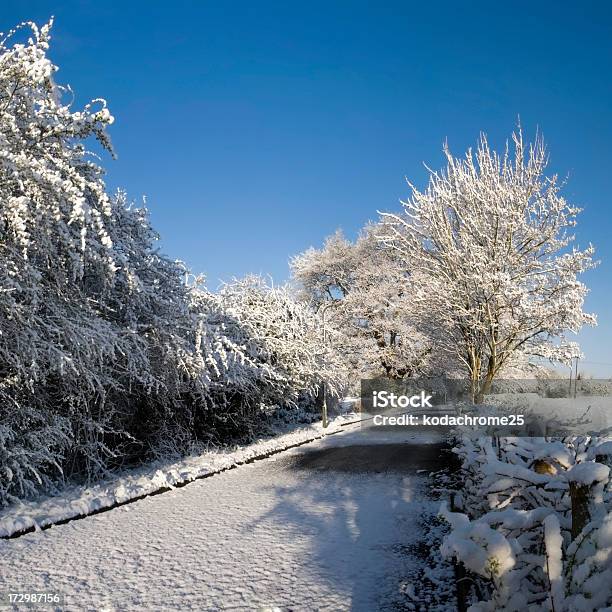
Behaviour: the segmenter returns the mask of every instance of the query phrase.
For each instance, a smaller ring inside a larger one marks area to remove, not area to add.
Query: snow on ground
[[[65,609],[76,610],[258,610],[275,606],[285,611],[340,610],[368,611],[402,609],[435,610],[435,606],[406,605],[417,586],[410,581],[422,571],[424,562],[414,551],[423,546],[423,521],[437,513],[439,502],[428,497],[428,476],[419,469],[424,454],[435,464],[436,447],[395,443],[406,433],[388,433],[388,444],[370,444],[359,427],[195,482],[185,487],[143,499],[94,516],[0,543],[0,590],[56,591],[65,596]]]
[[[92,486],[70,486],[53,496],[43,496],[30,501],[17,503],[0,511],[0,539],[33,527],[38,528],[81,516],[152,493],[161,489],[175,486],[243,463],[252,459],[321,437],[338,432],[342,425],[358,419],[357,415],[345,414],[332,420],[324,432],[320,422],[298,427],[290,431],[270,438],[266,438],[244,447],[217,450],[171,462],[158,462],[123,473]]]

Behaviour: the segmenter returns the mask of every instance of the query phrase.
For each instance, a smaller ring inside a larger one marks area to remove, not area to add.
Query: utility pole
[[[321,390],[323,394],[322,417],[322,427],[325,429],[328,425],[328,412],[326,398],[326,385],[323,379],[321,386]],[[325,316],[327,309],[336,303],[332,301],[322,307],[322,333],[323,345],[325,348],[326,342],[326,335]]]
[[[323,380],[322,385],[323,400],[322,413],[322,427],[325,429],[328,425],[328,419],[326,397],[326,387],[325,380]],[[323,346],[325,349],[326,341],[326,337],[325,316],[326,310],[330,303],[323,308],[322,315],[322,326]]]
[[[579,358],[577,355],[576,359],[575,368],[574,387],[574,400],[577,396],[577,390],[578,370],[578,364]]]

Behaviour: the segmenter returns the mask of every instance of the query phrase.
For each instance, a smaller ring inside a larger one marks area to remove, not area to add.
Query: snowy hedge
[[[451,512],[445,504],[441,512],[453,528],[443,543],[442,553],[459,561],[467,568],[472,602],[471,611],[515,610],[594,611],[612,607],[612,592],[609,587],[612,577],[612,481],[609,467],[612,442],[593,437],[578,436],[555,440],[540,438],[508,438],[497,440],[487,437],[472,439],[464,435],[457,450],[463,461],[464,486],[456,501],[458,511]]]
[[[186,267],[161,255],[156,246],[157,236],[149,222],[147,210],[131,207],[124,193],[108,196],[101,169],[84,144],[112,150],[105,129],[114,121],[103,100],[96,100],[76,112],[66,100],[71,93],[54,82],[55,67],[47,58],[50,24],[40,29],[27,22],[0,41],[0,506],[52,486],[73,474],[92,479],[115,466],[167,452],[186,452],[209,441],[247,432],[271,409],[293,407],[328,377],[332,393],[339,379],[328,362],[329,352],[320,348],[317,317],[293,301],[290,292],[250,280],[228,286],[220,295],[211,294],[197,281],[189,282]],[[30,30],[25,43],[15,42]]]

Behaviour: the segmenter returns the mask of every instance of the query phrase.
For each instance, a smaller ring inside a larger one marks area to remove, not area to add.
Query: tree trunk
[[[481,381],[477,381],[477,386],[475,395],[473,392],[473,400],[475,404],[481,404],[484,400],[484,396],[488,394],[491,389],[493,380],[495,375],[495,361],[491,358],[489,358],[486,377]]]

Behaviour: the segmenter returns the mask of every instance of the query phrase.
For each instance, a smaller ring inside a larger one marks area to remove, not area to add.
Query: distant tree
[[[328,327],[337,331],[336,350],[340,351],[351,366],[353,377],[376,376],[403,378],[422,374],[429,365],[431,349],[427,337],[416,329],[413,323],[411,284],[405,267],[392,250],[384,248],[377,236],[378,226],[367,226],[354,244],[339,232],[329,237],[321,250],[312,248],[292,259],[291,264],[293,278],[300,288],[303,298],[311,302],[316,310],[324,314]]]
[[[438,327],[436,348],[457,358],[471,380],[474,399],[480,401],[504,366],[518,353],[552,360],[566,361],[578,352],[577,344],[565,342],[567,330],[576,332],[585,324],[596,324],[595,316],[582,312],[587,288],[576,277],[592,266],[593,247],[582,250],[570,247],[575,238],[571,233],[580,210],[561,197],[558,177],[545,175],[548,158],[542,139],[538,137],[532,145],[526,147],[520,130],[513,135],[514,155],[507,148],[502,156],[491,150],[485,136],[481,136],[475,155],[470,150],[464,159],[456,158],[445,148],[448,165],[444,172],[431,172],[428,188],[422,192],[412,185],[412,194],[401,214],[384,214],[384,241],[415,272],[424,291],[415,293],[415,306]]]

